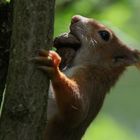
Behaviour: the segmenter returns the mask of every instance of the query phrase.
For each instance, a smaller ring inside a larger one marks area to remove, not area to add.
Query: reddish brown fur
[[[65,74],[59,70],[59,65],[61,61],[60,57],[57,53],[50,51],[41,51],[39,56],[34,59],[42,65],[39,68],[43,70],[49,74],[51,79],[52,85],[54,92],[55,99],[57,104],[58,110],[54,116],[49,119],[48,124],[46,136],[46,140],[80,140],[87,128],[91,122],[96,116],[101,108],[106,94],[110,89],[116,82],[127,66],[136,64],[140,62],[139,51],[131,50],[120,41],[111,30],[106,27],[98,22],[90,19],[79,16],[74,16],[72,19],[72,23],[70,28],[71,32],[80,40],[81,44],[81,48],[77,51],[76,55],[73,59],[73,62],[70,68],[66,70]],[[107,30],[110,34],[110,39],[107,41],[102,40],[98,33],[99,30]],[[96,42],[96,47],[93,43],[90,39],[94,39]]]

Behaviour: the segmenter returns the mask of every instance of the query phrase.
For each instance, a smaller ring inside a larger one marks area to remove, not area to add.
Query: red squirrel
[[[96,20],[88,18],[78,15],[72,17],[69,33],[58,37],[55,41],[54,46],[59,50],[56,52],[52,51],[40,50],[38,56],[33,59],[38,63],[38,67],[49,75],[51,81],[53,93],[48,102],[48,124],[46,132],[45,140],[81,140],[81,139],[90,123],[96,116],[100,110],[103,104],[106,95],[109,91],[115,84],[119,78],[128,66],[134,65],[139,67],[140,63],[140,51],[131,49],[129,48],[118,39],[112,30],[107,27]]]

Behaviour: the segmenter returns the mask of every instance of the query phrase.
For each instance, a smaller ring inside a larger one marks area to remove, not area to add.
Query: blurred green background
[[[98,116],[90,126],[82,140],[140,140],[140,81],[140,72],[134,67],[128,68],[127,72],[123,75],[115,87],[111,91],[107,96],[102,109]],[[60,34],[69,30],[69,26],[72,15],[79,14],[88,17],[97,19],[108,26],[114,30],[123,41],[131,47],[138,48],[140,49],[139,41],[140,39],[140,0],[56,0],[56,4],[55,27],[55,31],[54,35],[56,36]]]

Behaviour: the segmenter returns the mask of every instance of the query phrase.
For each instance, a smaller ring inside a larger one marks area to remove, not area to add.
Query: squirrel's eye
[[[109,41],[110,37],[110,33],[108,31],[104,30],[98,32],[101,37],[104,41]]]

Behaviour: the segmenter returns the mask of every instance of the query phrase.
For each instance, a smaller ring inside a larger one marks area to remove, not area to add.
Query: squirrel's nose
[[[76,15],[72,17],[71,24],[74,24],[80,21],[83,22],[87,22],[88,20],[89,19],[80,15]]]
[[[81,20],[82,16],[78,15],[76,15],[72,17],[71,24],[73,24],[79,22]]]

